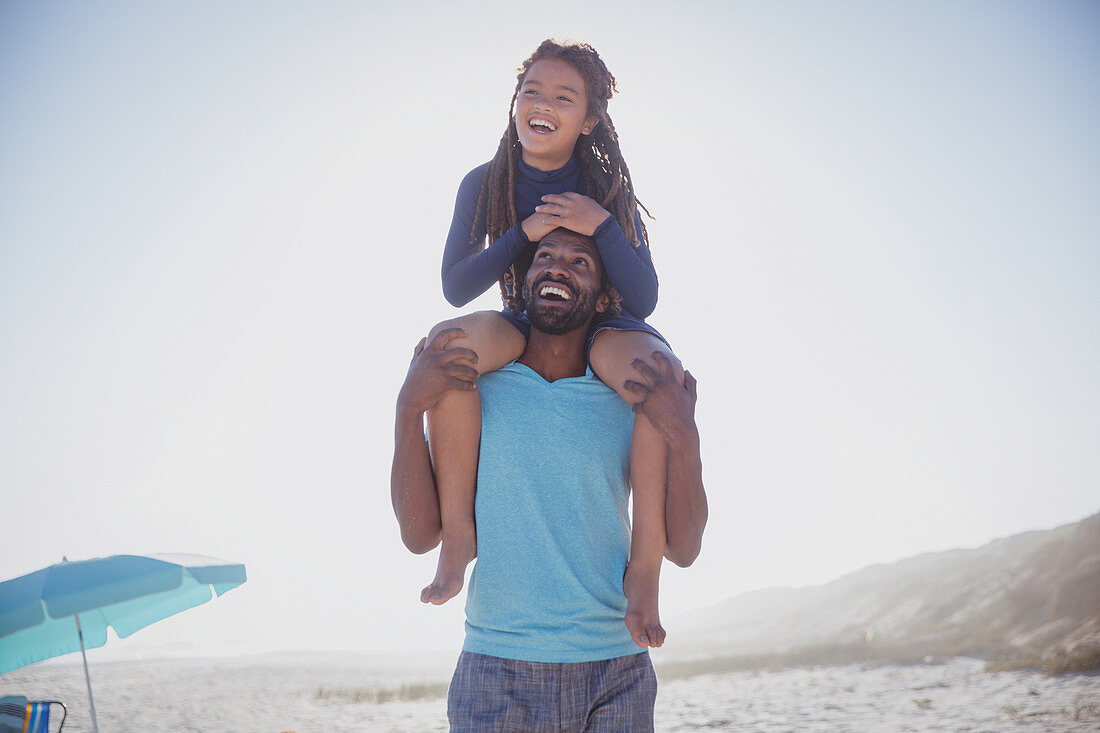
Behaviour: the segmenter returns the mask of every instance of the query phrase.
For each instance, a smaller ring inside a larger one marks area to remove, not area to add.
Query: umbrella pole
[[[79,614],[74,614],[79,638],[88,692],[94,733],[99,733],[97,720],[92,693],[90,678],[87,662],[82,630],[79,619]]]

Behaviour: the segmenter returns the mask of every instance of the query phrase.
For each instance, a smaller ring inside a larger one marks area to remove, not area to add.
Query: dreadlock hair
[[[515,176],[521,149],[513,118],[516,101],[527,72],[535,62],[545,59],[560,59],[575,68],[584,80],[587,100],[587,115],[598,118],[598,123],[589,135],[579,136],[575,149],[581,164],[589,195],[614,216],[634,246],[648,246],[645,223],[638,232],[635,226],[635,211],[639,207],[649,215],[648,210],[636,199],[628,167],[621,153],[616,130],[607,110],[607,103],[617,91],[615,79],[595,49],[587,43],[558,43],[553,39],[546,39],[517,71],[517,83],[510,105],[507,126],[483,181],[471,236],[471,245],[483,248],[486,243],[476,241],[476,232],[483,215],[488,241],[493,241],[518,222],[514,200]],[[533,248],[529,247],[512,263],[501,279],[500,288],[505,305],[514,313],[520,313],[519,295],[524,277],[533,257]],[[612,312],[619,313],[621,298],[612,286]]]

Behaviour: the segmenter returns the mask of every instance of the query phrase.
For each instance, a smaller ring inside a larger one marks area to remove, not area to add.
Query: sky
[[[416,600],[434,573],[435,553],[413,557],[400,543],[388,496],[394,401],[414,346],[434,323],[459,314],[442,297],[438,269],[459,180],[496,150],[520,63],[545,37],[592,42],[620,82],[610,109],[640,198],[655,218],[647,224],[662,291],[653,322],[699,381],[698,419],[711,513],[702,555],[689,570],[665,564],[661,610],[674,650],[677,615],[759,587],[818,585],[863,567],[1076,521],[1100,509],[1100,6],[1091,2],[714,2],[562,3],[534,8],[509,4],[326,2],[2,2],[0,10],[0,481],[6,522],[0,542],[0,580],[60,561],[124,553],[189,552],[245,562],[250,580],[235,591],[88,655],[245,653],[294,649],[459,649],[464,596],[437,609]],[[499,307],[491,291],[468,308]]]

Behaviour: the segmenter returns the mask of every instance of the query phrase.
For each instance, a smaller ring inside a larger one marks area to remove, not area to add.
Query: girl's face
[[[548,171],[560,168],[568,162],[579,136],[589,134],[596,126],[599,118],[587,115],[588,107],[584,79],[574,67],[562,60],[550,58],[537,61],[531,65],[523,80],[516,100],[515,123],[524,161],[536,169]]]

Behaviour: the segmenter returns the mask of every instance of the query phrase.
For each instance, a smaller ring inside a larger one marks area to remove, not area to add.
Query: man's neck
[[[585,327],[563,335],[555,336],[532,329],[524,352],[517,361],[533,370],[550,383],[564,378],[584,376],[587,368],[587,361],[584,348],[588,329]]]

